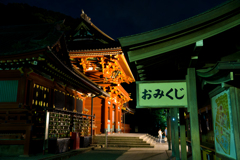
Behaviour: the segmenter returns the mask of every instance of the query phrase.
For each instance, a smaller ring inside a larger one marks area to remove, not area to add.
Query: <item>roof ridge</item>
[[[134,37],[135,36],[144,34],[156,31],[161,30],[168,27],[178,24],[182,23],[191,19],[193,19],[200,16],[208,13],[221,7],[228,4],[229,3],[233,1],[237,1],[235,0],[228,0],[210,9],[208,9],[208,10],[193,16],[177,22],[167,25],[162,27],[147,31],[131,35],[120,37],[116,39],[118,39],[130,37]]]
[[[81,13],[80,17],[87,22],[95,29],[103,35],[109,39],[113,41],[116,41],[114,39],[109,36],[101,30],[91,22],[91,18],[87,16],[87,15],[82,8],[82,15]]]

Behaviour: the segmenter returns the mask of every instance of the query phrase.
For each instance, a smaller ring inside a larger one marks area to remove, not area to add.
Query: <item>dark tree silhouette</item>
[[[36,7],[37,6],[31,6],[27,4],[19,3],[8,3],[7,5],[0,3],[0,7],[1,21],[3,23],[0,23],[1,26],[6,25],[20,25],[29,24],[48,23],[52,23],[60,21],[65,19],[65,23],[61,26],[63,31],[68,31],[73,28],[74,29],[78,25],[79,19],[75,19],[70,16],[68,16],[59,12],[56,12]]]

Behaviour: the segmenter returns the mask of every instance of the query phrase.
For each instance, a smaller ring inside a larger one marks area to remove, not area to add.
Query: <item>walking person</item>
[[[166,127],[164,132],[165,134],[164,142],[165,141],[167,141],[167,127]]]
[[[162,134],[163,134],[160,128],[158,132],[160,141],[161,144],[162,138]]]

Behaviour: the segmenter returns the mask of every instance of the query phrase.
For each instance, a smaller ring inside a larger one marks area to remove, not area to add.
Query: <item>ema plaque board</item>
[[[186,81],[138,81],[136,82],[137,96],[137,106],[136,108],[161,108],[180,107],[187,107],[187,94]]]
[[[222,92],[211,98],[212,110],[213,121],[214,131],[214,137],[215,147],[216,153],[223,155],[230,158],[236,159],[236,153],[234,137],[233,128],[232,117],[231,102],[230,98],[229,89]]]

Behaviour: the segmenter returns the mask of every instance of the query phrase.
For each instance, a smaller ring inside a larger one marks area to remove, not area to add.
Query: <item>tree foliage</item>
[[[135,118],[135,125],[138,126],[138,132],[143,133],[148,133],[152,135],[157,136],[158,134],[158,130],[160,129],[163,131],[166,126],[167,126],[166,113],[165,109],[136,109]]]

